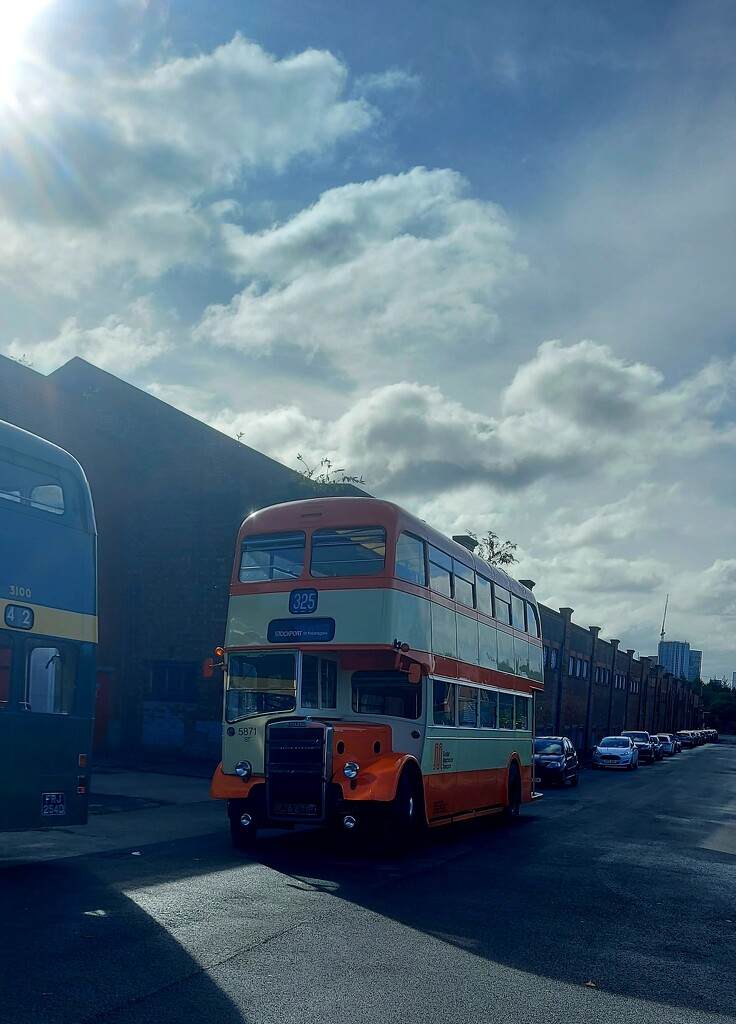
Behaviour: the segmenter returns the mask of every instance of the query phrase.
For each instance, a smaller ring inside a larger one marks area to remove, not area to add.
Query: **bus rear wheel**
[[[520,816],[522,797],[521,779],[517,765],[514,762],[509,769],[508,784],[508,802],[504,808],[503,815],[506,821],[510,823],[516,821]]]

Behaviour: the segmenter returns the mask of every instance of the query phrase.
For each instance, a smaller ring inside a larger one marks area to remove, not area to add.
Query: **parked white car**
[[[633,740],[628,736],[610,736],[602,739],[595,747],[593,753],[593,768],[614,767],[632,769],[638,768],[638,750]]]

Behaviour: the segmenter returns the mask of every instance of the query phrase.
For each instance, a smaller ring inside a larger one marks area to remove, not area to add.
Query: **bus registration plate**
[[[62,792],[55,792],[51,793],[42,793],[42,816],[53,816],[51,817],[61,816],[66,814],[66,795]]]
[[[312,803],[275,803],[275,811],[277,815],[311,816],[316,816],[317,812],[317,805]]]

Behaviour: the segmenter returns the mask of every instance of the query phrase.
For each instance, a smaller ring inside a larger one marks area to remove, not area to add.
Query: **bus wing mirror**
[[[217,647],[214,652],[216,660],[213,658],[208,658],[203,662],[202,673],[204,678],[212,678],[214,674],[215,669],[222,669],[225,667],[224,662],[224,649],[221,647]]]

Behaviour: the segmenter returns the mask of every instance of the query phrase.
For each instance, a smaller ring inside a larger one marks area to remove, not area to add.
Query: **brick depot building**
[[[290,469],[77,357],[47,376],[0,355],[0,418],[46,438],[72,453],[84,467],[91,486],[98,526],[99,629],[96,751],[148,750],[216,761],[219,757],[221,701],[220,681],[202,678],[202,663],[224,636],[229,582],[238,527],[249,512],[271,504],[315,495],[315,485]],[[637,727],[666,731],[696,724],[697,705],[692,687],[665,674],[660,665],[619,650],[617,640],[603,641],[596,626],[585,629],[572,623],[572,609],[540,607],[545,645],[545,693],[537,699],[536,731],[568,735],[583,751],[604,734]],[[364,493],[344,484],[339,493]]]
[[[671,732],[700,726],[699,694],[695,685],[670,674],[652,657],[635,658],[633,649],[621,650],[619,639],[603,640],[598,626],[582,627],[572,622],[573,609],[564,607],[557,611],[540,604],[544,652],[545,691],[536,700],[536,729],[538,734],[569,736],[579,751],[586,753],[602,736],[620,733],[623,729],[642,729],[652,732]]]
[[[238,527],[247,514],[261,507],[314,494],[314,487],[303,476],[83,360],[75,358],[47,377],[0,355],[0,417],[52,441],[72,453],[83,466],[91,486],[97,520],[99,601],[98,698],[95,744],[97,750],[150,748],[217,760],[220,742],[221,693],[219,680],[202,678],[202,664],[224,637],[229,582]]]

